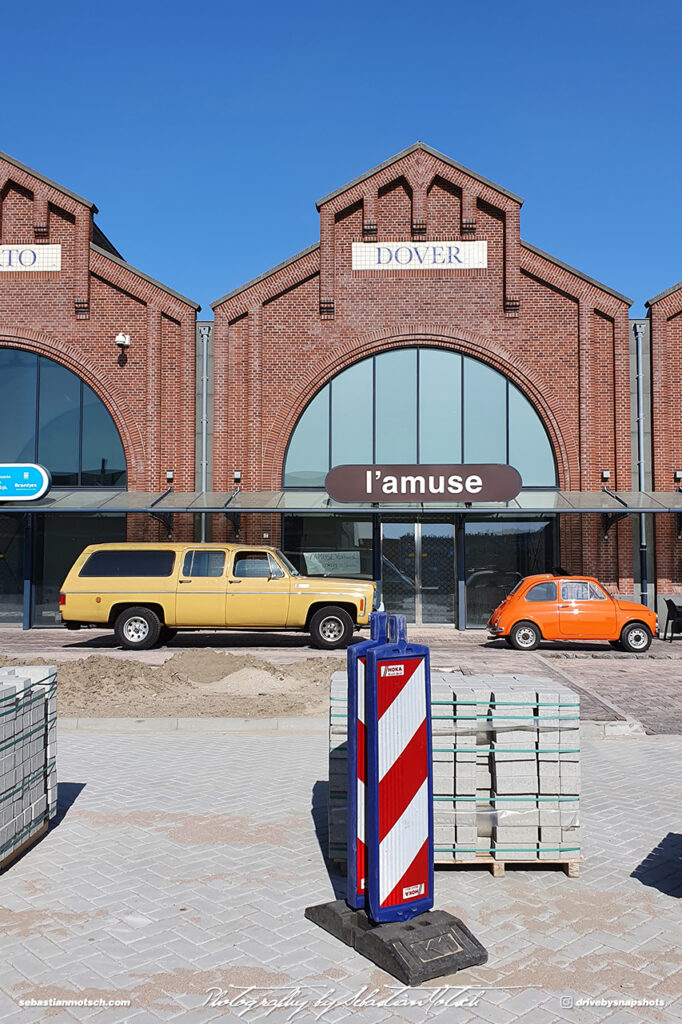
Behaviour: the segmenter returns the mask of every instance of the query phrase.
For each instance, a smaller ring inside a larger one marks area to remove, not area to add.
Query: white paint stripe
[[[357,666],[357,716],[359,721],[365,724],[365,663],[358,659]]]
[[[396,761],[426,717],[425,672],[424,659],[420,664],[402,690],[378,721],[378,768],[380,781]]]
[[[384,901],[401,879],[428,837],[428,780],[425,780],[403,814],[380,844],[379,851],[379,884],[380,904]]]
[[[357,837],[364,843],[366,842],[365,835],[365,806],[366,796],[364,783],[359,778],[357,781],[357,800],[356,833]]]

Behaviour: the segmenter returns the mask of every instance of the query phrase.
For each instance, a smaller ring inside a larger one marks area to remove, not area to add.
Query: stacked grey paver
[[[47,821],[56,814],[57,800],[56,761],[56,668],[52,666],[24,666],[0,670],[0,867],[10,860],[15,852],[38,834]]]
[[[462,676],[454,673],[433,672],[431,679],[434,810],[434,849],[436,862],[474,861],[483,854],[500,861],[576,860],[580,858],[579,801],[580,797],[579,696],[565,686],[547,679],[517,675]],[[331,681],[329,821],[330,858],[343,862],[346,854],[347,674],[337,671]]]

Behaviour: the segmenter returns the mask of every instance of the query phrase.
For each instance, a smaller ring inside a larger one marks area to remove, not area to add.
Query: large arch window
[[[75,374],[54,361],[20,349],[0,347],[0,462],[39,463],[51,472],[53,485],[65,487],[126,487],[126,463],[122,443],[113,419],[95,392]]]
[[[358,362],[341,372],[316,394],[304,410],[290,438],[283,471],[283,486],[321,488],[330,467],[347,463],[407,464],[452,463],[507,463],[518,469],[525,487],[555,487],[557,483],[556,465],[548,435],[537,411],[520,390],[504,376],[481,361],[449,350],[424,347],[391,350]]]

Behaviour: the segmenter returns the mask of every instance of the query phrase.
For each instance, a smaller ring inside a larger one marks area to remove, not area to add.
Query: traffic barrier
[[[348,694],[347,702],[349,727],[347,741],[347,790],[348,794],[347,813],[347,903],[354,909],[365,907],[366,897],[366,774],[367,766],[366,753],[365,701],[366,653],[372,648],[385,643],[387,639],[387,616],[385,612],[373,612],[370,616],[370,639],[351,646],[347,651]]]
[[[433,792],[431,755],[429,647],[407,643],[405,616],[391,616],[389,620],[389,642],[369,648],[366,657],[366,725],[368,776],[367,785],[367,826],[368,900],[370,917],[377,923],[407,920],[433,907]]]

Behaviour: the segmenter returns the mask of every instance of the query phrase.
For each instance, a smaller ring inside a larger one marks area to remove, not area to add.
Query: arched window
[[[390,350],[359,362],[342,371],[314,396],[303,412],[291,436],[284,464],[283,487],[324,487],[325,476],[332,466],[343,464],[507,463],[518,469],[525,487],[555,487],[557,483],[555,460],[547,432],[535,408],[514,384],[482,361],[448,350],[425,347]]]
[[[76,375],[53,360],[19,349],[0,347],[0,462],[37,463],[46,467],[51,473],[53,485],[65,487],[126,487],[126,463],[122,443],[113,419],[94,391]]]

